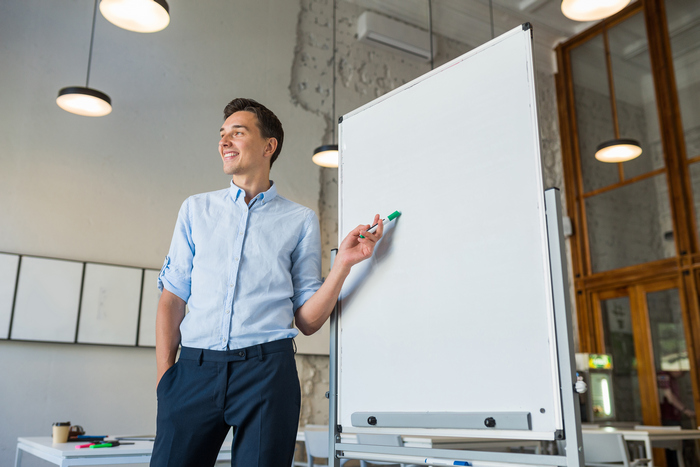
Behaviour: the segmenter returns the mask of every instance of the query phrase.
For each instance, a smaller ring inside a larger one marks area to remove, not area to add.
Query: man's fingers
[[[379,224],[376,231],[375,230],[375,235],[378,239],[382,237],[383,233],[383,220],[379,219],[378,224]]]

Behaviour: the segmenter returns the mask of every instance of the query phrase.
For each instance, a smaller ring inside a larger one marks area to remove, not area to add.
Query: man
[[[320,238],[318,221],[313,211],[283,198],[269,179],[269,170],[281,151],[284,135],[281,123],[269,109],[250,99],[235,99],[226,106],[219,147],[225,173],[232,176],[231,188],[189,197],[180,209],[170,250],[157,283],[162,291],[156,322],[157,393],[158,397],[157,433],[151,466],[212,466],[227,432],[233,426],[232,467],[275,467],[291,465],[300,409],[300,388],[296,370],[292,338],[297,335],[291,321],[307,336],[317,331],[329,316],[352,265],[370,257],[384,227],[377,214],[373,222],[380,224],[375,234],[367,232],[369,225],[358,225],[341,243],[333,267],[324,283],[320,282]],[[182,347],[179,360],[174,362],[179,343]],[[190,310],[185,317],[185,304]]]

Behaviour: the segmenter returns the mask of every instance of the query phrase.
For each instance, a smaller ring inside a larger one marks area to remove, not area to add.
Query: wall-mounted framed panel
[[[16,255],[0,253],[0,339],[7,339],[9,336],[9,330],[12,317],[12,311],[16,287],[20,257]]]
[[[78,343],[122,345],[136,345],[136,339],[142,276],[143,270],[129,267],[87,263],[86,265],[77,338]]]
[[[161,294],[157,286],[158,270],[147,270],[144,271],[144,277],[141,295],[141,303],[139,323],[138,346],[146,346],[155,347],[155,323],[157,307]]]
[[[74,342],[79,305],[84,263],[79,262],[23,256],[20,267],[12,326],[10,333],[10,339],[25,340],[63,342]]]

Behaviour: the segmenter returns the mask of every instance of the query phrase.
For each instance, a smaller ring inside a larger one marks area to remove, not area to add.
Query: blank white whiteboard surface
[[[83,263],[70,261],[23,256],[20,267],[14,315],[10,339],[62,342],[74,342],[80,296]]]
[[[15,289],[17,281],[19,259],[18,255],[0,253],[0,339],[7,339],[9,336],[9,329],[11,318]]]
[[[340,127],[339,210],[339,239],[359,224],[369,223],[376,212],[385,217],[396,209],[403,214],[388,227],[372,258],[354,268],[342,291],[339,324],[338,385],[338,419],[344,433],[374,430],[351,425],[351,414],[363,412],[422,413],[430,412],[475,413],[530,412],[531,430],[509,431],[470,430],[466,436],[554,439],[554,432],[563,428],[539,142],[536,114],[531,32],[519,27],[343,117]],[[423,427],[381,430],[402,433],[435,433]]]
[[[87,263],[85,273],[78,329],[78,343],[106,344],[115,345],[136,345],[136,338],[142,276],[142,269],[126,267]]]
[[[155,326],[157,307],[161,294],[157,286],[157,280],[160,270],[144,270],[143,290],[142,288],[139,330],[138,345],[155,347]]]

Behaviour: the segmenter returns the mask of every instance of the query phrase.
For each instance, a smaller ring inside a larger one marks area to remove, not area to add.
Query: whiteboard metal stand
[[[566,264],[559,189],[552,188],[544,191],[554,311],[561,390],[562,410],[564,430],[556,436],[558,440],[565,440],[566,446],[565,453],[554,456],[548,455],[437,449],[413,448],[366,445],[342,443],[340,429],[337,422],[338,390],[338,304],[331,316],[329,404],[329,449],[334,467],[339,467],[340,458],[346,457],[370,460],[410,463],[422,463],[425,458],[469,461],[477,467],[480,462],[492,462],[549,466],[584,467],[579,400],[575,391],[576,375],[574,367],[573,336],[568,288],[565,265]],[[488,437],[488,431],[484,430],[484,437]]]

